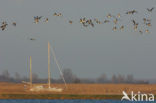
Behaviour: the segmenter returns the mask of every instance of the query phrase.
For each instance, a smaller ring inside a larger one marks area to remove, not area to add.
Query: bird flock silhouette
[[[105,18],[101,21],[96,18],[90,19],[85,17],[81,17],[78,21],[83,27],[95,27],[96,24],[102,24],[113,23],[112,31],[116,31],[118,30],[122,31],[125,30],[126,25],[122,24],[120,26],[116,24],[119,24],[122,18],[120,17],[125,14],[126,15],[130,15],[128,16],[132,15],[134,16],[140,13],[136,10],[130,10],[122,14],[118,13],[117,15],[113,15],[110,13],[107,14]],[[143,22],[139,23],[138,21],[133,18],[127,22],[131,22],[127,25],[132,24],[132,27],[134,31],[139,33],[141,34],[146,33],[150,33],[150,30],[149,30],[152,25],[151,22],[151,17],[143,17],[141,21]],[[44,22],[48,23],[49,22],[49,18],[42,16],[34,16],[33,18],[34,22],[32,23],[38,24],[40,22]],[[5,21],[2,22],[0,27],[2,31],[5,31],[8,25],[9,24]],[[150,8],[147,8],[145,12],[151,14],[154,9],[154,7]],[[62,13],[56,13],[56,11],[53,15],[53,16],[58,17],[63,17]],[[12,22],[11,25],[15,27],[17,26],[16,22]],[[72,24],[75,22],[72,20],[68,20],[69,25],[70,24]],[[144,29],[140,29],[139,26],[144,26]],[[31,38],[28,40],[35,40],[35,38]]]

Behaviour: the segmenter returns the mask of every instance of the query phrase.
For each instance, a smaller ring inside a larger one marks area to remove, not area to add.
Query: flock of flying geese
[[[92,19],[88,19],[84,17],[80,18],[79,23],[82,24],[83,27],[87,27],[89,26],[94,27],[96,23],[97,24],[105,24],[111,22],[113,22],[114,25],[112,29],[114,31],[120,30],[123,31],[125,27],[126,26],[122,25],[119,27],[117,27],[118,22],[119,23],[121,16],[121,14],[119,13],[115,16],[109,13],[103,21],[101,21],[96,18]],[[132,23],[134,31],[136,31],[140,33],[141,34],[145,33],[149,33],[149,29],[148,28],[152,26],[151,21],[151,19],[147,18],[142,18],[143,23],[146,27],[146,29],[144,30],[139,29],[138,26],[142,24],[138,23],[135,19],[130,20],[131,24]],[[43,16],[35,16],[34,19],[34,23],[37,24],[42,20],[40,19],[44,19],[44,23],[45,21],[46,23],[50,20],[47,18],[43,18]],[[6,21],[3,21],[0,27],[3,32],[6,28],[7,28],[8,24]],[[132,11],[128,11],[124,14],[129,15],[134,15],[138,13],[138,11],[134,10],[130,10]],[[150,8],[145,9],[147,10],[147,13],[152,13],[152,12],[154,9],[154,7]],[[53,16],[60,17],[64,16],[61,14],[63,13],[54,13]],[[73,24],[73,21],[71,20],[68,21],[69,24]],[[12,25],[15,26],[16,26],[16,22],[13,22]],[[30,40],[35,40],[34,38],[30,38]]]

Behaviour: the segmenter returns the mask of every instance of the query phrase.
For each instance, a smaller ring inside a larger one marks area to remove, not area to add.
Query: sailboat
[[[64,90],[62,88],[52,87],[51,86],[51,79],[50,64],[50,53],[52,50],[52,54],[54,58],[54,62],[55,61],[60,72],[62,78],[65,84],[66,88],[67,88],[66,82],[63,76],[63,74],[60,67],[56,58],[55,53],[53,49],[52,47],[51,49],[50,42],[48,42],[48,88],[46,88],[42,85],[34,86],[32,84],[32,60],[31,59],[32,59],[30,55],[30,92],[31,91],[48,91],[57,92],[61,92]]]
[[[50,65],[50,42],[48,42],[48,88],[49,86],[48,91],[62,92],[64,90],[61,88],[57,88],[53,87],[52,89],[51,84],[51,78]],[[53,49],[52,48],[52,53],[54,53]],[[55,55],[52,56],[54,56],[54,60],[55,60]],[[58,61],[55,61],[55,63],[56,62]],[[56,63],[56,64],[57,64],[58,63]]]

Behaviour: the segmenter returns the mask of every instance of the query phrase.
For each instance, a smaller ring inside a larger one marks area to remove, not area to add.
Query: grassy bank
[[[150,85],[144,84],[67,84],[68,88],[64,89],[61,93],[51,92],[46,92],[48,91],[42,92],[44,91],[38,92],[33,92],[29,90],[29,86],[28,84],[27,87],[28,87],[27,89],[23,89],[25,84],[18,83],[20,84],[12,83],[0,83],[0,99],[121,99],[122,95],[122,91],[124,91],[128,94],[130,94],[133,90],[136,94],[139,90],[142,94],[143,93],[149,94],[148,93],[156,94],[156,84],[148,84]],[[51,87],[53,87],[64,88],[64,84],[52,84]],[[46,84],[33,84],[33,86],[37,86],[44,85]]]
[[[121,99],[122,95],[76,95],[62,94],[1,94],[0,97],[0,99]]]
[[[121,99],[123,95],[76,95],[62,94],[1,94],[0,97],[0,99],[112,99],[119,100]],[[155,96],[156,98],[156,95]]]

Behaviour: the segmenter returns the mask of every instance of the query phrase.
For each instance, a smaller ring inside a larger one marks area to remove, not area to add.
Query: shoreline
[[[121,99],[122,95],[81,95],[73,94],[75,95],[65,94],[1,94],[0,97],[0,99],[98,99],[96,100],[105,99],[111,99],[116,100]]]

